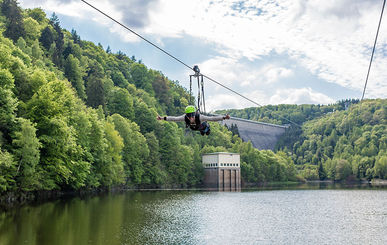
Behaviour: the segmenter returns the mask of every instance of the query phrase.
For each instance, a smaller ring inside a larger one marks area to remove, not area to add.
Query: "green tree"
[[[174,173],[170,170],[177,164],[178,159],[176,157],[176,152],[178,151],[177,147],[181,144],[179,137],[176,137],[178,130],[176,123],[161,122],[160,129],[155,132],[159,141],[161,160],[163,167],[167,170],[169,179],[168,180],[169,183],[174,183],[179,177],[177,176],[173,177]]]
[[[13,77],[11,73],[7,70],[1,69],[0,67],[0,106],[1,104],[0,111],[0,131],[9,143],[10,141],[10,134],[15,122],[16,115],[15,114],[17,106],[17,99],[13,93],[14,83]]]
[[[3,33],[5,37],[7,37],[11,39],[15,42],[21,37],[25,37],[25,31],[23,19],[22,15],[22,11],[18,5],[17,1],[13,0],[3,0],[1,4],[1,10],[2,14],[6,17],[6,29]]]
[[[108,97],[107,108],[110,114],[114,114],[116,113],[128,119],[133,120],[134,118],[134,111],[133,100],[128,91],[124,89],[120,88],[113,88]]]
[[[159,142],[154,132],[149,132],[151,133],[146,133],[145,136],[149,151],[149,156],[145,163],[145,171],[142,179],[143,179],[142,183],[146,185],[160,186],[161,185],[165,183],[167,178],[167,174],[162,166],[160,159],[161,157],[159,150]]]
[[[106,142],[107,144],[105,154],[105,160],[102,173],[103,174],[102,183],[105,186],[111,186],[119,184],[124,183],[124,166],[123,166],[121,153],[123,149],[124,145],[123,140],[119,134],[115,129],[114,124],[109,122],[105,122],[105,135],[107,140]]]
[[[335,180],[344,180],[351,175],[352,175],[352,171],[350,163],[346,160],[342,159],[338,159],[337,161],[335,175]]]
[[[27,78],[28,82],[24,82],[22,83],[17,87],[18,91],[18,97],[20,101],[27,102],[36,93],[43,84],[47,83],[46,75],[47,73],[40,69],[35,69],[32,74],[30,74]]]
[[[320,162],[318,166],[318,171],[319,179],[321,180],[325,180],[327,176],[326,172],[322,163]]]
[[[81,39],[79,35],[77,34],[76,30],[72,29],[71,31],[71,35],[72,39],[73,40],[75,44],[81,44]]]
[[[39,163],[40,157],[40,152],[41,144],[36,136],[36,129],[32,123],[28,119],[20,118],[19,117],[18,121],[20,125],[20,129],[14,133],[14,138],[12,144],[14,149],[13,153],[18,163],[18,167],[16,173],[18,182],[22,190],[34,190],[38,189],[40,179],[37,175],[37,167]]]
[[[42,44],[44,48],[48,51],[49,50],[51,46],[54,41],[54,34],[53,30],[51,26],[48,26],[43,29],[40,37],[39,40]]]
[[[27,52],[27,44],[23,38],[21,37],[17,40],[16,45],[17,47],[24,52],[27,53],[26,50]]]
[[[136,85],[137,89],[138,88],[144,89],[147,92],[152,96],[154,95],[154,91],[152,85],[151,76],[146,67],[144,64],[136,63],[132,63],[131,68],[131,75],[132,83]]]
[[[33,43],[31,49],[31,56],[34,61],[37,61],[41,59],[43,54],[43,52],[40,47],[39,42],[40,41],[36,39]]]
[[[82,72],[80,68],[80,64],[77,58],[76,58],[71,54],[70,54],[65,61],[64,69],[65,73],[65,75],[72,84],[73,86],[76,90],[78,95],[82,100],[86,100],[85,86],[84,85],[82,77]]]
[[[0,192],[8,191],[13,189],[15,185],[15,176],[17,167],[16,163],[13,158],[12,154],[6,151],[3,151],[0,147]]]
[[[149,156],[149,150],[146,141],[145,137],[139,132],[139,127],[135,123],[128,120],[117,114],[115,114],[109,118],[114,124],[116,128],[120,135],[123,139],[124,144],[122,152],[123,159],[125,172],[126,176],[129,177],[128,181],[135,184],[142,184],[142,177],[144,174],[145,170],[143,165]]]
[[[106,105],[104,81],[105,78],[104,73],[102,66],[98,63],[97,62],[93,62],[89,68],[88,74],[86,80],[87,105],[97,109],[100,104],[104,109]]]
[[[40,31],[40,27],[38,22],[34,19],[30,17],[28,17],[24,20],[25,32],[26,32],[25,37],[28,44],[32,44],[31,43],[39,38]]]
[[[188,184],[195,184],[196,180],[189,179],[189,176],[195,176],[192,174],[193,168],[193,153],[192,149],[188,146],[183,145],[179,145],[175,153],[174,160],[176,164],[170,166],[169,171],[170,175],[172,175],[173,182],[180,185],[185,186]]]
[[[300,173],[303,178],[309,180],[318,180],[319,178],[318,174],[318,170],[314,167],[317,167],[313,165],[304,165],[304,169]]]
[[[122,72],[114,70],[111,74],[111,78],[113,81],[115,86],[121,87],[122,88],[126,88],[128,85],[129,84],[127,80],[122,73]]]
[[[164,104],[170,106],[171,102],[171,96],[169,92],[168,80],[164,77],[157,73],[153,74],[154,78],[152,83],[152,87],[155,93],[155,96],[161,104]]]
[[[89,156],[91,164],[91,168],[90,173],[87,177],[86,184],[89,187],[99,187],[107,183],[111,183],[104,178],[105,161],[107,142],[106,144],[105,129],[105,119],[104,114],[102,108],[96,110],[88,108],[86,115],[87,115],[87,122],[79,124],[78,128],[82,128],[85,130],[83,134],[80,134],[83,144],[90,154]],[[78,122],[82,122],[79,119]]]
[[[54,29],[54,37],[55,47],[52,58],[53,63],[57,65],[57,66],[61,68],[63,64],[63,59],[62,55],[64,48],[64,35],[60,26],[60,23],[58,18],[55,13],[53,13],[51,19],[50,17],[50,22]]]
[[[53,189],[69,187],[75,188],[79,188],[85,185],[87,176],[90,170],[90,163],[83,160],[84,149],[77,142],[77,133],[73,126],[73,119],[71,118],[75,111],[80,110],[79,102],[75,96],[73,91],[68,83],[63,81],[55,80],[47,83],[40,87],[38,91],[26,105],[27,117],[36,124],[38,138],[42,145],[41,155],[42,179],[41,177],[43,189]]]
[[[140,100],[136,100],[135,102],[134,109],[134,120],[139,126],[140,124],[141,133],[146,134],[144,133],[149,132],[153,131],[156,127],[156,118],[157,114],[154,109],[150,108],[147,104]]]
[[[35,8],[33,9],[27,9],[26,11],[28,15],[29,16],[35,20],[40,24],[42,24],[47,23],[46,14],[41,8]]]
[[[375,173],[376,176],[382,179],[387,179],[387,156],[385,155],[380,155],[377,159],[375,163],[374,169]]]

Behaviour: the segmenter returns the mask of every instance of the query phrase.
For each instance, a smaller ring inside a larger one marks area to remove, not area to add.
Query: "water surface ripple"
[[[130,192],[83,199],[77,198],[12,209],[0,214],[0,243],[5,245],[28,244],[46,245],[51,244],[202,244],[387,244],[387,190],[361,189],[345,190],[279,190],[228,192],[182,191],[160,191]]]

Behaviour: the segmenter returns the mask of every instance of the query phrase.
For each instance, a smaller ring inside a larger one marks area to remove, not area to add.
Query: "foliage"
[[[362,178],[387,178],[386,100],[367,100],[360,104],[354,99],[327,106],[313,105],[284,105],[250,108],[239,111],[228,111],[231,115],[273,123],[286,123],[285,118],[304,125],[300,128],[292,128],[278,146],[276,152],[255,150],[250,142],[244,142],[239,138],[237,128],[233,125],[231,133],[226,127],[211,122],[211,135],[204,137],[185,128],[184,123],[157,121],[156,115],[180,115],[191,99],[187,90],[176,81],[171,81],[160,72],[148,69],[145,64],[120,52],[113,54],[109,47],[106,52],[103,47],[81,39],[75,30],[69,32],[61,28],[59,20],[55,14],[48,20],[41,9],[21,10],[15,0],[3,0],[0,20],[5,28],[0,38],[0,191],[25,190],[78,190],[86,188],[108,188],[120,185],[135,187],[151,187],[172,186],[181,187],[200,186],[203,179],[201,155],[208,152],[227,151],[241,154],[242,181],[247,182],[294,181],[298,178],[315,179],[345,179],[351,176]]]
[[[6,29],[4,32],[4,36],[9,38],[13,40],[15,43],[19,38],[20,37],[24,37],[25,35],[25,29],[22,15],[22,11],[18,5],[17,7],[17,1],[15,0],[3,0],[1,4],[1,12],[6,18]]]
[[[78,59],[76,58],[71,54],[69,54],[65,61],[64,69],[65,75],[72,84],[72,85],[76,90],[78,95],[81,99],[86,100],[86,96],[84,84],[82,78],[82,72],[80,68],[80,63]]]
[[[40,177],[37,177],[37,170],[40,159],[40,152],[41,144],[36,136],[36,129],[34,125],[27,119],[19,118],[19,128],[14,134],[14,138],[12,142],[15,159],[18,161],[18,167],[16,172],[17,178],[17,182],[20,183],[20,188],[23,190],[33,190],[41,187],[38,181]]]
[[[8,152],[1,149],[0,150],[0,174],[1,172],[0,179],[0,191],[3,191],[12,190],[15,183],[15,178],[16,172],[17,166],[16,168],[16,163],[13,158],[12,154]]]
[[[309,165],[318,166],[318,177],[322,180],[326,178],[334,180],[344,180],[350,176],[359,179],[386,178],[384,173],[385,169],[384,161],[387,149],[386,145],[387,133],[387,101],[380,99],[374,100],[365,100],[360,103],[356,100],[345,100],[328,106],[302,105],[289,105],[267,106],[260,108],[251,108],[238,111],[230,111],[236,116],[255,116],[252,111],[257,113],[258,117],[272,123],[279,122],[284,122],[283,118],[298,118],[297,123],[304,123],[301,127],[293,124],[289,127],[276,146],[276,150],[283,150],[290,153],[295,163],[299,165]],[[308,179],[315,179],[314,169],[308,167],[300,170],[301,175]]]
[[[133,182],[134,184],[138,184],[142,183],[142,177],[145,173],[143,165],[144,165],[145,161],[149,156],[149,151],[148,147],[146,143],[146,139],[140,132],[138,125],[130,120],[125,118],[118,114],[115,114],[108,118],[108,120],[113,122],[120,135],[123,139],[124,146],[122,152],[123,162],[125,170],[125,174],[128,178],[128,182]]]
[[[0,69],[0,106],[1,104],[0,111],[0,131],[5,139],[10,139],[10,134],[11,130],[14,125],[15,121],[15,115],[17,104],[17,100],[14,95],[12,91],[14,87],[14,82],[12,74],[8,70]]]

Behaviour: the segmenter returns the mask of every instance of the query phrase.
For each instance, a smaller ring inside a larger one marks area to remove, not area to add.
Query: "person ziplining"
[[[230,119],[230,117],[227,113],[224,117],[223,115],[211,116],[202,115],[199,110],[196,110],[195,106],[191,105],[188,105],[185,110],[185,114],[184,114],[180,116],[166,116],[162,117],[159,115],[157,116],[157,120],[174,121],[174,122],[183,121],[186,123],[186,127],[189,128],[188,127],[192,130],[196,131],[200,131],[200,132],[202,136],[211,134],[210,133],[210,126],[208,122],[206,121],[222,121],[226,119]]]
[[[205,116],[201,115],[201,106],[203,103],[204,113],[205,111],[204,95],[203,82],[203,77],[220,86],[232,92],[258,106],[261,107],[261,105],[253,100],[234,90],[213,79],[212,78],[201,73],[197,66],[192,67],[187,64],[173,55],[150,41],[134,31],[128,27],[89,3],[84,0],[80,0],[84,3],[97,11],[132,33],[138,37],[162,52],[189,69],[194,71],[196,75],[190,75],[190,78],[195,77],[198,79],[198,86],[201,86],[202,92],[200,95],[200,90],[199,88],[198,105],[198,110],[195,115],[198,114],[200,115],[187,120],[194,122],[193,123],[189,123],[187,127],[193,128],[200,127],[192,130],[198,130],[202,132],[199,128],[203,128],[205,126],[199,126],[202,124],[201,121],[219,121],[230,118],[229,114],[225,116]],[[173,121],[171,120],[180,121],[185,121],[186,114],[178,117],[163,117],[169,119],[166,121]],[[280,116],[279,117],[299,127],[302,126],[284,117]],[[156,119],[161,120],[163,119],[159,115]],[[201,78],[201,85],[199,85],[199,78]],[[234,120],[238,120],[237,118],[233,118]],[[192,85],[192,79],[191,82],[191,87]],[[191,105],[194,103],[190,103]]]
[[[177,122],[180,121],[184,121],[186,124],[186,128],[190,128],[192,130],[196,131],[200,131],[202,136],[210,134],[210,124],[206,121],[220,121],[231,118],[229,115],[222,116],[222,115],[209,116],[201,114],[202,109],[205,114],[205,105],[203,76],[200,72],[199,68],[196,64],[193,68],[195,74],[190,76],[190,104],[192,105],[187,106],[185,110],[185,114],[178,116],[165,116],[163,117],[157,116],[157,120],[173,121]],[[196,78],[198,86],[198,93],[197,110],[192,104],[192,78]]]

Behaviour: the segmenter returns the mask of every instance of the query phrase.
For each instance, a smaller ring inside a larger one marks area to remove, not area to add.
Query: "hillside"
[[[293,124],[278,143],[277,150],[288,151],[304,178],[311,179],[324,179],[341,180],[349,178],[360,179],[387,178],[387,99],[378,99],[376,100],[365,100],[360,103],[356,100],[348,100],[339,102],[335,104],[326,106],[314,105],[288,105],[268,106],[238,110],[221,111],[247,119],[255,119],[275,123],[286,123],[285,117],[302,126],[300,127]]]
[[[211,123],[211,135],[204,137],[186,130],[183,124],[156,120],[156,115],[181,115],[189,100],[189,93],[176,81],[171,81],[160,72],[148,68],[134,57],[130,58],[122,52],[113,53],[107,48],[82,39],[75,30],[68,31],[61,28],[59,19],[54,13],[49,20],[41,9],[21,9],[14,0],[1,1],[0,31],[0,192],[46,190],[76,190],[124,186],[131,187],[200,186],[203,176],[203,169],[201,165],[201,154],[216,151],[237,152],[241,154],[242,178],[247,182],[296,180],[296,173],[293,161],[284,152],[259,151],[217,123]]]

